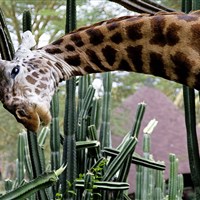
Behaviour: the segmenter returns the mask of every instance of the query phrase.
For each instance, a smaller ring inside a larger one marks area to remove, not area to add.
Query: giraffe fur
[[[21,45],[12,61],[0,60],[0,99],[6,109],[14,115],[18,121],[30,130],[37,131],[42,121],[45,126],[50,122],[51,118],[49,110],[50,106],[50,102],[55,91],[61,81],[66,80],[74,76],[79,76],[87,74],[120,70],[155,75],[166,79],[180,83],[199,90],[200,85],[200,11],[194,11],[188,14],[180,12],[171,12],[173,13],[160,12],[153,15],[146,14],[131,16],[126,16],[107,20],[88,26],[80,28],[39,49],[29,50],[34,45],[34,41],[30,45],[26,42]],[[26,34],[31,38],[33,36]]]

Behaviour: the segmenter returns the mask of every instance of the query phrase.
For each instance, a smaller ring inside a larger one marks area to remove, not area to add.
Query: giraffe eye
[[[20,68],[20,66],[18,65],[14,67],[11,72],[11,78],[13,78],[14,79],[19,72]]]

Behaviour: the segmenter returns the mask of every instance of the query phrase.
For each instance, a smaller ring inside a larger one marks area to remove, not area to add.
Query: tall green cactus
[[[72,194],[66,191],[72,190],[71,189],[75,191],[75,188],[74,181],[77,176],[76,154],[76,109],[75,96],[76,82],[76,78],[72,78],[71,80],[66,81],[66,103],[65,107],[64,126],[64,134],[63,155],[63,162],[67,162],[69,165],[67,169],[64,172],[61,177],[61,187],[62,197],[65,199],[74,199],[73,194]],[[76,1],[70,0],[66,0],[66,23],[65,32],[67,33],[75,29],[76,25]],[[67,184],[67,180],[68,181],[72,184],[72,188],[69,187],[69,184]]]
[[[84,182],[84,191],[82,196],[82,200],[91,200],[93,199],[93,195],[94,181],[94,175],[90,172],[89,172],[85,175]]]
[[[18,187],[24,179],[24,171],[25,157],[25,153],[24,149],[25,145],[23,134],[24,133],[20,133],[18,137],[18,152],[17,167],[17,176],[16,178],[17,182]]]
[[[60,151],[60,137],[59,120],[59,107],[58,92],[56,92],[53,97],[51,104],[51,109],[52,121],[50,127],[50,140],[51,158],[51,169],[53,170],[57,169],[60,165],[60,156],[61,158]],[[59,180],[56,185],[52,187],[53,193],[53,194],[54,199],[59,188]]]
[[[98,129],[99,129],[100,120],[101,108],[101,99],[95,98],[93,101],[92,106],[90,120],[90,124],[95,126],[97,130]]]
[[[156,177],[155,178],[155,187],[153,188],[153,192],[154,193],[150,194],[150,199],[155,200],[153,199],[157,200],[164,199],[166,187],[165,189],[165,183],[163,171],[159,171],[155,172],[154,170],[153,175],[154,173]]]
[[[14,46],[10,36],[6,22],[5,17],[3,13],[2,9],[0,9],[0,21],[1,25],[0,30],[0,47],[1,55],[2,59],[7,60],[12,60],[14,56],[15,50],[14,51]]]
[[[183,189],[183,177],[182,175],[178,175],[178,160],[174,154],[170,154],[169,158],[170,162],[170,168],[169,187],[169,191],[167,195],[166,193],[165,182],[163,171],[152,169],[142,166],[138,165],[136,169],[136,200],[142,200],[146,199],[151,200],[159,200],[163,199],[170,200],[175,200],[182,199]],[[157,124],[157,121],[153,120],[147,125],[148,126],[144,129],[143,148],[143,155],[146,159],[153,160],[152,156],[150,152],[151,142],[151,137],[150,137],[153,130]]]
[[[79,76],[78,83],[78,99],[77,112],[77,116],[78,118],[79,114],[83,107],[83,104],[86,92],[88,89],[89,84],[90,86],[90,76],[88,75],[80,77]]]
[[[23,133],[24,143],[25,147],[24,145],[25,159],[25,170],[26,168],[27,175],[30,181],[31,180],[33,179],[33,173],[32,169],[31,160],[30,156],[28,143],[27,132],[24,131]]]
[[[68,81],[67,80],[66,89],[66,94],[67,92],[66,99],[65,111],[64,122],[64,134],[63,155],[63,162],[65,162],[69,163],[69,165],[65,172],[62,174],[61,179],[62,193],[63,197],[68,198],[66,199],[71,199],[73,198],[71,193],[65,193],[70,190],[75,190],[75,188],[74,181],[77,176],[76,157],[76,122],[75,93],[76,81],[77,80],[73,79]],[[72,185],[72,188],[69,188],[69,186],[67,183],[68,180]]]
[[[101,145],[102,150],[103,148],[104,147],[111,147],[111,137],[110,122],[110,118],[111,100],[111,94],[112,82],[111,73],[108,72],[103,74],[103,82],[104,92],[102,106],[102,120],[100,130],[100,134],[99,138]]]
[[[173,200],[176,199],[177,195],[177,190],[178,192],[177,185],[177,181],[178,165],[178,160],[174,154],[170,154],[169,158],[170,162],[170,171],[169,186],[169,200]]]

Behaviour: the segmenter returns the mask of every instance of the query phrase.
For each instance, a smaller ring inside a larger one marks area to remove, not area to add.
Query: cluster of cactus
[[[16,180],[12,180],[8,179],[5,180],[5,189],[6,193],[0,197],[0,199],[4,200],[9,199],[23,199],[28,197],[30,199],[35,199],[35,192],[40,191],[40,193],[41,197],[42,197],[44,190],[41,189],[51,186],[57,182],[58,180],[59,175],[63,172],[66,167],[66,165],[61,166],[60,168],[55,171],[51,171],[47,170],[47,172],[46,172],[34,179],[33,178],[33,170],[32,168],[30,156],[28,143],[27,136],[27,132],[23,131],[25,132],[19,134],[18,141],[18,157],[16,161]],[[39,162],[43,161],[43,165],[45,165],[44,160],[45,162],[44,155],[43,146],[46,138],[49,131],[48,128],[43,128],[38,137],[38,142],[37,140],[38,147],[38,151],[40,154],[40,158]],[[29,180],[29,182],[26,181]]]
[[[15,181],[5,180],[5,186],[6,190],[0,199],[21,199],[25,198],[30,199],[83,199],[88,200],[95,199],[129,199],[128,194],[129,185],[127,179],[130,169],[132,163],[138,165],[137,175],[137,186],[136,195],[138,195],[138,199],[144,199],[140,194],[139,190],[144,192],[146,188],[146,196],[154,190],[157,197],[164,196],[164,184],[161,180],[162,174],[165,167],[163,163],[155,162],[150,156],[145,146],[145,158],[133,154],[136,146],[141,123],[145,109],[145,103],[139,103],[133,127],[130,131],[124,138],[120,145],[115,150],[111,146],[110,115],[111,87],[112,83],[110,73],[104,73],[103,78],[104,94],[102,100],[94,98],[95,89],[92,86],[90,76],[79,77],[78,81],[74,78],[66,82],[66,92],[67,90],[64,124],[64,135],[60,134],[59,125],[59,114],[58,93],[55,94],[51,105],[52,121],[50,129],[50,138],[51,160],[49,169],[44,153],[44,143],[48,134],[48,129],[43,129],[41,133],[37,135],[29,130],[25,133],[19,135],[18,155],[17,166],[17,176]],[[12,59],[14,54],[12,44],[2,13],[0,13],[1,27],[0,48],[4,59]],[[30,22],[31,18],[30,14],[27,10],[23,16],[23,30],[31,29]],[[139,170],[143,170],[142,175],[147,177],[150,182],[148,187],[142,184]],[[169,195],[169,199],[173,199],[171,193],[180,199],[182,189],[177,186],[177,195],[171,189]],[[174,182],[180,186],[174,173],[178,165],[174,165],[173,172]],[[75,1],[66,1],[71,5],[67,6],[73,11]],[[75,92],[77,84],[79,89],[78,100]],[[170,188],[176,188],[171,185],[173,181],[170,181]],[[72,14],[68,13],[69,17],[68,24]],[[156,178],[153,184],[153,173]],[[147,187],[154,188],[150,191]],[[61,148],[63,154],[61,157]]]
[[[135,200],[141,200],[145,199],[152,200],[181,200],[182,198],[184,185],[183,184],[183,176],[182,174],[178,174],[178,159],[174,154],[170,154],[169,156],[170,166],[170,173],[168,183],[167,185],[164,176],[164,171],[152,169],[139,165],[136,166],[136,185]],[[143,157],[149,160],[153,160],[153,156],[150,151],[151,145],[151,134],[153,130],[157,123],[157,121],[152,119],[144,130],[143,145]]]

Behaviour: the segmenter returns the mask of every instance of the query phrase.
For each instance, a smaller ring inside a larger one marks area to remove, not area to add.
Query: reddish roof
[[[133,122],[134,117],[136,112],[137,104],[141,102],[145,102],[147,104],[146,109],[142,123],[141,130],[139,135],[139,139],[138,143],[136,147],[136,152],[142,155],[142,144],[143,128],[147,125],[150,120],[154,118],[158,120],[158,124],[153,133],[151,137],[151,151],[153,155],[155,160],[163,160],[166,164],[166,170],[165,177],[167,178],[169,175],[169,163],[168,159],[169,157],[169,153],[175,153],[179,160],[179,173],[190,173],[187,152],[186,131],[184,117],[184,113],[176,107],[170,99],[162,93],[156,89],[147,87],[143,87],[134,94],[130,96],[113,112],[113,116],[120,117],[124,116],[124,120],[122,119],[120,120],[124,123],[122,125],[126,131],[125,130],[125,134],[131,129]],[[112,139],[113,145],[115,148],[119,144],[122,138],[121,136],[116,136],[116,130],[113,126],[112,133],[114,135]],[[133,189],[134,185],[133,181],[135,172],[134,172],[132,168],[129,178],[131,184]],[[198,136],[200,132],[198,129]]]

